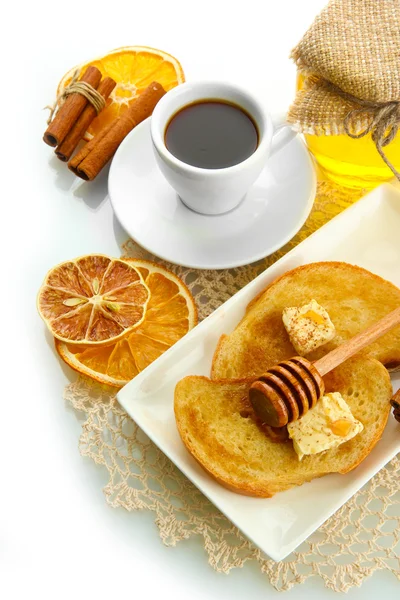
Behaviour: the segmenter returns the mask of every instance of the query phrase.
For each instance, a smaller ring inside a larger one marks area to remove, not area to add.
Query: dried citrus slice
[[[144,320],[140,326],[113,345],[99,348],[95,347],[88,348],[62,343],[56,340],[56,348],[62,359],[77,371],[105,384],[120,387],[124,385],[157,358],[197,324],[197,312],[193,297],[182,281],[171,272],[151,262],[133,259],[126,259],[139,270],[151,294]]]
[[[139,271],[130,263],[102,255],[87,255],[60,264],[50,270],[46,276],[38,295],[38,310],[50,331],[59,340],[70,343],[90,345],[103,345],[115,341],[134,328],[140,325],[143,320],[150,294]]]
[[[123,112],[136,97],[152,82],[156,81],[162,85],[166,91],[185,81],[183,70],[176,58],[163,51],[148,47],[136,46],[127,46],[113,50],[106,55],[78,65],[65,74],[58,86],[57,93],[58,96],[70,82],[77,69],[83,72],[88,65],[96,66],[104,76],[110,76],[116,81],[117,85],[111,94],[106,107],[97,118],[93,121],[85,135],[85,139],[89,139]]]

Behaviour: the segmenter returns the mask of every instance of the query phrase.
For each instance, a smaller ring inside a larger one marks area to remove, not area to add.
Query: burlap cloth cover
[[[286,559],[278,563],[271,561],[254,546],[189,482],[143,433],[121,408],[115,398],[115,389],[102,386],[81,377],[66,387],[65,397],[84,418],[79,446],[81,454],[90,458],[108,471],[109,480],[104,489],[107,502],[113,507],[131,510],[152,510],[162,541],[170,547],[192,536],[201,536],[211,566],[218,571],[226,573],[250,560],[256,561],[269,582],[278,590],[287,590],[313,576],[320,576],[328,587],[337,591],[346,591],[353,586],[358,586],[377,569],[387,569],[400,579],[400,460],[397,456],[313,535]],[[320,183],[314,208],[304,227],[290,243],[270,257],[252,265],[224,271],[198,271],[173,265],[166,265],[185,281],[195,297],[201,318],[205,317],[267,267],[355,200],[354,193],[351,198],[325,182]],[[123,255],[154,259],[130,240],[123,246]]]

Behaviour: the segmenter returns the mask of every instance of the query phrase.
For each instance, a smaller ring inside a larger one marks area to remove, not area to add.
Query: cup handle
[[[284,114],[274,118],[274,131],[271,144],[270,157],[277,153],[293,139],[297,134],[297,132],[293,130],[292,126],[286,122],[286,115]]]

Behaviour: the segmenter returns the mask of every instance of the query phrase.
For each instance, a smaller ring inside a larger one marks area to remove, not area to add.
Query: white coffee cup
[[[165,178],[175,190],[185,205],[196,212],[209,215],[217,215],[230,211],[239,204],[262,171],[269,157],[283,147],[296,134],[284,121],[274,127],[269,113],[261,106],[260,102],[245,90],[235,85],[218,82],[201,81],[184,83],[170,90],[157,104],[151,118],[151,135],[157,163]],[[259,143],[254,153],[241,163],[225,168],[213,169],[201,168],[190,165],[175,157],[165,146],[165,131],[170,120],[179,110],[191,103],[205,99],[224,100],[237,104],[250,114],[257,125],[259,136]]]

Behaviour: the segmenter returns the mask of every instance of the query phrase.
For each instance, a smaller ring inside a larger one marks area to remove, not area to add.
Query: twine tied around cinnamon
[[[44,108],[51,110],[47,121],[47,125],[50,125],[54,117],[57,107],[62,106],[68,96],[74,93],[78,93],[85,97],[93,106],[98,114],[102,111],[105,106],[105,99],[93,86],[86,82],[77,80],[80,74],[80,69],[76,69],[74,73],[71,81],[57,97],[53,105],[49,105]]]

